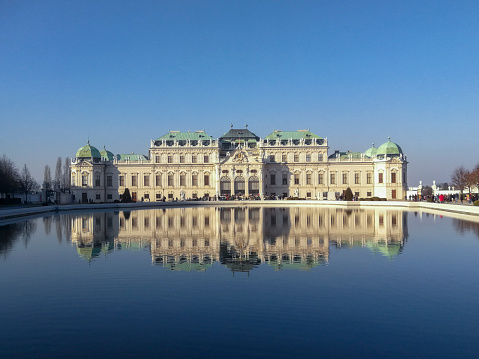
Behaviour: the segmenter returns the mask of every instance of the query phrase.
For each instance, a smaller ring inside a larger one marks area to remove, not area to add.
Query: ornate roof
[[[392,143],[389,137],[388,142],[387,142],[381,145],[377,150],[377,156],[398,155],[403,154],[403,152],[400,146],[393,142]]]
[[[234,129],[232,128],[220,138],[220,141],[229,141],[229,142],[233,141],[237,139],[246,140],[250,140],[259,141],[260,138],[255,134],[248,130],[247,128],[243,129]]]
[[[93,146],[91,146],[89,141],[88,140],[87,144],[79,149],[78,150],[76,154],[76,158],[88,158],[101,159],[101,155],[97,148]]]
[[[144,155],[140,154],[117,154],[116,157],[117,161],[121,162],[128,161],[148,161],[148,157]]]
[[[265,139],[270,140],[286,140],[293,139],[291,140],[308,139],[323,139],[320,137],[308,130],[288,131],[275,130],[274,132],[269,135],[265,137]]]
[[[113,153],[109,151],[104,147],[103,150],[100,151],[101,156],[103,160],[112,161],[113,161],[114,157],[114,155]]]
[[[374,146],[374,143],[373,143],[371,148],[367,149],[364,153],[364,155],[371,158],[375,156],[376,156],[377,152],[378,149]]]
[[[168,133],[158,138],[156,141],[167,140],[176,140],[180,141],[185,140],[196,140],[200,141],[207,140],[213,140],[213,137],[212,137],[205,133],[205,131],[186,132],[174,131],[169,131]]]

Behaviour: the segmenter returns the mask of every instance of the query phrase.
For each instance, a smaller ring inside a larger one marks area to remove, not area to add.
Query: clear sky
[[[220,137],[233,124],[235,128],[247,127],[263,138],[275,129],[286,130],[308,129],[329,140],[330,150],[366,151],[374,141],[377,147],[390,138],[401,146],[409,161],[409,185],[449,181],[452,170],[461,165],[472,168],[479,162],[477,140],[479,129],[479,1],[364,0],[348,1],[263,1],[259,0],[221,1],[104,1],[98,0],[60,1],[0,1],[0,151],[21,167],[25,162],[35,177],[42,183],[44,165],[50,164],[53,176],[57,157],[73,156],[88,139],[100,150],[104,146],[114,153],[148,153],[149,142],[172,130],[204,130],[213,137]]]

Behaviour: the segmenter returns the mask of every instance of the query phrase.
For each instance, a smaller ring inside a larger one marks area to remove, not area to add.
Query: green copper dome
[[[391,142],[390,137],[388,141],[380,146],[377,150],[377,156],[398,156],[402,154],[403,154],[403,152],[400,146],[393,142]]]
[[[94,148],[96,147],[90,145],[89,140],[87,144],[79,149],[76,154],[76,158],[88,158],[101,159],[101,155],[97,148]]]
[[[100,151],[101,157],[104,160],[109,161],[113,161],[114,157],[114,155],[113,153],[109,151],[104,147],[103,150]]]
[[[364,153],[365,156],[371,158],[375,156],[376,156],[378,150],[374,145],[374,143],[373,143],[371,148],[367,149]]]

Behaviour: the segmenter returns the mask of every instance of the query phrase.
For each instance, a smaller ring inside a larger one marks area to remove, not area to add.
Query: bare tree
[[[451,181],[454,186],[461,191],[461,194],[467,186],[468,184],[468,180],[467,178],[469,174],[469,171],[462,166],[460,166],[454,170],[451,177]]]
[[[71,179],[70,162],[70,158],[68,157],[66,157],[64,162],[63,173],[63,189],[65,192],[69,190],[70,190],[71,185]]]
[[[52,183],[50,166],[49,165],[45,165],[44,174],[43,189],[46,191],[50,191],[52,188]]]
[[[60,191],[62,176],[62,161],[61,157],[58,157],[56,165],[55,175],[54,184],[54,190],[56,191]]]
[[[31,175],[28,169],[26,164],[25,164],[21,172],[19,182],[19,186],[22,192],[25,193],[25,200],[27,203],[28,199],[28,194],[35,191],[39,189],[39,186],[37,182]]]
[[[18,186],[19,177],[20,177],[18,170],[14,162],[8,158],[4,155],[0,159],[0,194],[13,194],[17,190]]]
[[[471,190],[471,187],[479,187],[479,165],[477,165],[474,170],[470,171],[467,177],[467,181],[469,186],[469,190]]]

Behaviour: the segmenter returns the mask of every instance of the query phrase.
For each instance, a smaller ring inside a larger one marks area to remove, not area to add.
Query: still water
[[[172,357],[183,358],[294,358],[298,357],[371,358],[474,358],[479,356],[479,224],[464,220],[399,210],[346,210],[334,208],[176,208],[134,211],[69,213],[7,224],[0,227],[0,358]]]

